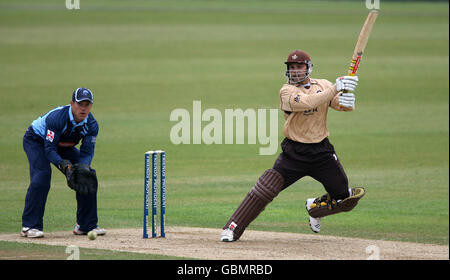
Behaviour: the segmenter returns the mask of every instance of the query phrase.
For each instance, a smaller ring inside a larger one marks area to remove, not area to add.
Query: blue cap
[[[91,91],[89,89],[85,88],[78,88],[73,92],[72,101],[73,101],[78,103],[84,101],[88,101],[91,103],[93,103],[93,95]]]

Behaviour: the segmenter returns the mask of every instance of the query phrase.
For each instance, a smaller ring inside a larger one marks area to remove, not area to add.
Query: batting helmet
[[[285,63],[287,66],[287,70],[285,74],[289,81],[290,82],[292,82],[290,73],[289,68],[289,64],[295,63],[304,64],[307,66],[307,69],[304,77],[300,80],[295,81],[294,83],[298,83],[302,82],[308,78],[312,71],[313,65],[310,57],[305,51],[301,50],[293,50],[289,55]]]

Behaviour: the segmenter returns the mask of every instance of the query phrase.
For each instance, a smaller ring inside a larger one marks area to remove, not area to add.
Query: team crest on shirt
[[[48,141],[53,142],[55,133],[52,131],[51,130],[47,130],[46,140],[50,140]]]
[[[298,93],[294,99],[294,101],[298,103],[300,100],[300,96]]]

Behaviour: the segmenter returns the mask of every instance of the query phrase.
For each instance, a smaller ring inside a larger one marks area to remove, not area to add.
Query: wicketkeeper
[[[350,189],[348,185],[348,179],[331,143],[328,141],[329,132],[325,123],[329,106],[338,111],[352,111],[355,106],[355,96],[353,92],[357,86],[358,76],[350,76],[338,77],[335,84],[323,79],[314,79],[310,77],[313,67],[310,56],[302,50],[295,50],[290,53],[286,62],[287,69],[285,73],[288,82],[283,85],[279,93],[281,109],[284,113],[285,122],[284,129],[285,138],[281,144],[282,152],[277,159],[273,167],[264,172],[225,225],[221,237],[221,241],[229,242],[238,240],[248,226],[280,192],[304,176],[310,176],[323,184],[327,193],[317,198],[310,198],[306,200],[306,209],[309,215],[309,223],[312,230],[316,233],[320,232],[321,218],[333,214],[352,210],[356,205],[359,199],[365,194],[365,190],[360,187]]]
[[[50,186],[52,169],[50,163],[54,164],[66,177],[68,186],[76,192],[77,207],[75,228],[72,232],[76,235],[83,235],[92,230],[96,231],[99,236],[105,234],[105,230],[98,227],[97,206],[97,190],[98,184],[95,170],[90,167],[94,152],[98,130],[98,123],[90,112],[93,104],[93,94],[88,88],[77,88],[72,95],[72,99],[69,105],[55,108],[33,121],[23,137],[23,146],[29,162],[30,182],[25,200],[25,205],[22,217],[22,227],[21,236],[35,238],[44,236],[43,227],[43,219],[46,201]],[[81,140],[82,142],[79,149],[75,147]]]

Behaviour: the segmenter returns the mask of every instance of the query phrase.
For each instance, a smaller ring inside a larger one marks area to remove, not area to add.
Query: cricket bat
[[[368,41],[369,36],[371,32],[373,26],[378,15],[378,10],[372,10],[367,17],[359,35],[359,37],[355,47],[350,65],[348,71],[348,76],[355,76],[357,72],[362,56]]]

